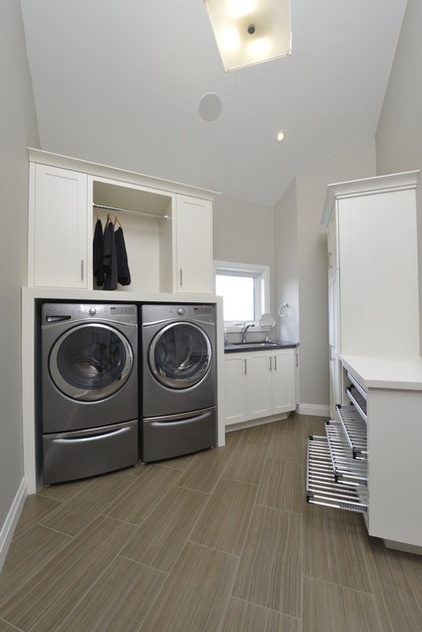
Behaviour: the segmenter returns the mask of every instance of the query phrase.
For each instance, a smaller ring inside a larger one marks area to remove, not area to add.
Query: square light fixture
[[[224,67],[226,71],[270,60],[291,54],[291,35],[290,0],[204,0],[207,9]]]

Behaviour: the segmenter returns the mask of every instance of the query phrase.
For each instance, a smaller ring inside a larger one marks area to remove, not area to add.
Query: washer
[[[215,306],[211,304],[162,304],[144,304],[141,308],[142,342],[142,412],[141,435],[141,460],[146,462],[170,458],[216,446],[216,368],[215,347],[216,335]]]
[[[86,477],[132,465],[138,462],[138,426],[139,422],[138,405],[138,311],[136,305],[122,304],[46,303],[41,306],[41,419],[43,451],[43,467],[44,483],[48,484]]]

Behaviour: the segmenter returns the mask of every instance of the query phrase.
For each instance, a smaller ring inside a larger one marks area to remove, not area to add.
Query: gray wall
[[[376,135],[376,147],[377,173],[384,174],[418,169],[422,170],[422,79],[421,75],[422,63],[422,40],[421,36],[422,16],[422,0],[408,0],[407,7],[395,56]],[[419,177],[419,184],[417,194],[418,218],[419,267],[419,302],[422,306],[422,177]],[[420,338],[422,342],[422,318]]]
[[[5,535],[6,519],[23,478],[22,412],[21,375],[20,287],[26,284],[27,219],[27,180],[28,166],[26,149],[28,145],[38,146],[38,134],[32,90],[27,61],[20,5],[19,0],[2,0],[0,4],[0,82],[1,88],[0,111],[0,204],[1,225],[3,233],[0,251],[0,293],[1,315],[0,344],[0,533],[4,541]]]

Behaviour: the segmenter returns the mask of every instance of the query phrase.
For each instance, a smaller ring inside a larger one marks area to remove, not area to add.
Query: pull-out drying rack
[[[363,513],[367,513],[369,501],[368,494],[366,412],[366,394],[361,387],[357,388],[353,385],[350,389],[354,398],[359,401],[359,405],[341,406],[336,407],[340,421],[326,421],[326,437],[312,436],[308,438],[307,493],[307,499],[309,503],[329,506]]]

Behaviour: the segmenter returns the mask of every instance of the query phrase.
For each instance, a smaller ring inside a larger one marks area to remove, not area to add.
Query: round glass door
[[[185,322],[177,322],[165,327],[155,336],[150,345],[148,356],[150,370],[158,381],[165,386],[176,389],[183,389],[191,387],[200,382],[207,374],[210,366],[212,354],[210,342],[204,331],[194,324]]]
[[[65,395],[80,401],[96,401],[107,398],[121,389],[127,380],[131,372],[133,364],[133,354],[130,344],[124,336],[114,328],[106,325],[98,324],[83,324],[67,331],[56,341],[50,353],[49,366],[51,376],[55,384]]]

